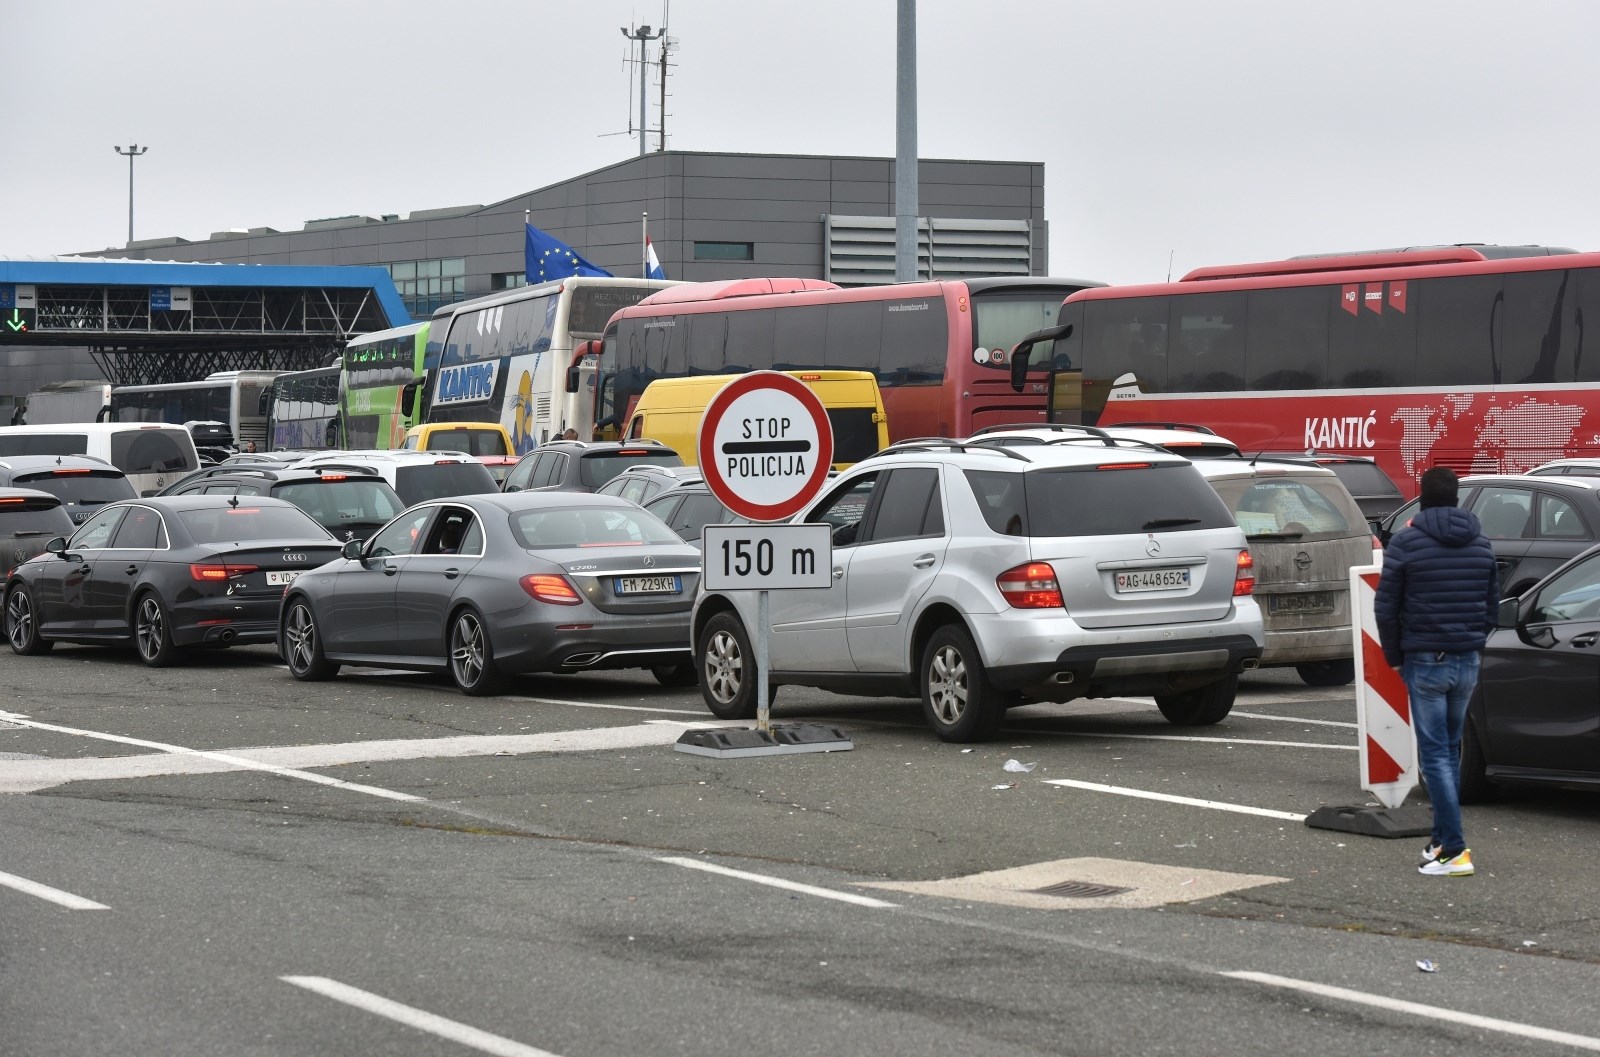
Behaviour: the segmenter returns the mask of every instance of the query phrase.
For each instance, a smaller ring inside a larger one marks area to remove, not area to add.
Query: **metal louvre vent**
[[[1070,898],[1092,898],[1116,895],[1133,891],[1132,888],[1069,880],[1034,890],[1038,894]]]
[[[923,218],[918,219],[918,277],[925,279],[958,279],[991,276],[1031,276],[1031,224],[1024,220]],[[884,284],[895,282],[896,218],[880,216],[848,216],[824,214],[823,218],[826,252],[824,278],[843,286]]]

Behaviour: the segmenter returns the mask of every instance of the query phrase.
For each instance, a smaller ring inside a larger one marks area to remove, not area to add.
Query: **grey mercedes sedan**
[[[512,674],[650,667],[664,683],[692,672],[688,620],[700,573],[700,553],[654,516],[619,498],[564,492],[518,492],[461,496],[411,506],[365,541],[346,544],[342,557],[300,576],[283,598],[278,642],[292,674],[300,680],[329,679],[344,664],[447,671],[461,691],[470,695],[495,694]]]

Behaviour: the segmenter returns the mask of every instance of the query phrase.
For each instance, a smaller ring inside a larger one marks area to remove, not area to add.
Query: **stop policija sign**
[[[826,481],[833,454],[832,427],[820,398],[800,380],[781,372],[759,371],[739,376],[717,392],[709,402],[697,438],[698,462],[710,492],[735,515],[759,522],[782,521],[797,513],[819,493]]]

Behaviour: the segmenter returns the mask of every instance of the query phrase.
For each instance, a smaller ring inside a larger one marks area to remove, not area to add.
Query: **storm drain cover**
[[[1039,894],[1071,898],[1091,898],[1118,895],[1132,891],[1132,888],[1080,881],[1069,880],[1033,890]]]

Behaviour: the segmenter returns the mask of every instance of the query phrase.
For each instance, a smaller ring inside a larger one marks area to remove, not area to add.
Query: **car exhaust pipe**
[[[1260,662],[1259,658],[1246,658],[1239,664],[1239,671],[1251,671],[1260,668]]]
[[[1070,671],[1057,672],[1054,678],[1057,683],[1065,685],[1075,682],[1075,673]]]
[[[596,661],[601,655],[599,652],[580,654],[570,656],[563,661],[563,667],[577,667],[586,666]]]
[[[228,628],[221,631],[219,637],[219,641],[222,646],[230,646],[237,637],[237,633],[234,629]]]

